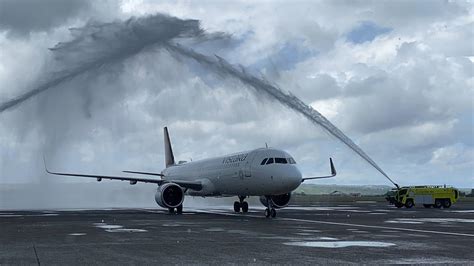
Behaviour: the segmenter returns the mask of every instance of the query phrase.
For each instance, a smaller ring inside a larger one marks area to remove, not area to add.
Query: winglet
[[[52,173],[48,170],[46,162],[45,156],[43,153],[43,160],[45,171],[50,174]]]
[[[300,182],[304,182],[306,180],[318,179],[329,178],[336,176],[337,174],[335,167],[333,163],[332,158],[330,158],[330,165],[331,171],[331,175],[326,176],[310,177],[306,178],[302,178],[302,181]]]
[[[167,127],[164,127],[164,140],[165,158],[165,163],[166,167],[168,167],[175,164],[175,161],[172,148],[170,139]]]
[[[338,175],[337,174],[336,170],[333,163],[332,158],[330,158],[331,175],[334,176]]]

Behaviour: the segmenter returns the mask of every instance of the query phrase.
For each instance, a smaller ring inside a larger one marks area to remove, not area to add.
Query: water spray
[[[184,38],[199,41],[224,38],[225,34],[209,34],[204,32],[197,20],[185,20],[161,14],[156,15],[106,23],[91,22],[80,28],[70,29],[74,39],[68,42],[59,43],[51,50],[57,61],[62,68],[46,76],[45,81],[39,86],[13,99],[0,103],[0,114],[5,111],[22,103],[36,95],[59,85],[89,71],[93,71],[105,65],[119,63],[132,56],[139,53],[148,47],[163,47],[171,53],[180,56],[192,59],[207,67],[215,73],[232,77],[253,88],[256,92],[265,94],[298,113],[302,114],[313,123],[322,127],[330,134],[334,136],[345,144],[376,169],[398,188],[398,186],[364,151],[320,113],[289,92],[286,92],[265,80],[249,74],[244,67],[237,68],[218,56],[213,57],[205,55],[175,43],[176,39]]]
[[[243,83],[252,87],[258,92],[263,92],[280,102],[280,103],[301,114],[315,124],[321,126],[329,133],[334,136],[345,144],[376,169],[398,188],[400,187],[355,143],[319,112],[299,99],[299,98],[288,92],[286,92],[264,80],[248,74],[241,65],[240,70],[230,64],[222,58],[217,56],[213,57],[198,53],[190,48],[186,48],[178,44],[170,44],[165,46],[170,52],[193,59],[199,63],[208,67],[217,73],[222,74],[226,74],[241,81]]]

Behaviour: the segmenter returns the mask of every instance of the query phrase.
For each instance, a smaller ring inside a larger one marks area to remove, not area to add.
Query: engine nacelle
[[[174,183],[166,183],[160,186],[159,186],[157,191],[155,195],[155,200],[159,206],[163,207],[164,208],[175,208],[182,204],[184,200],[184,193],[181,187],[178,185]]]
[[[288,194],[275,195],[271,196],[272,201],[275,208],[282,208],[287,206],[291,198],[291,193],[286,193]],[[260,198],[260,202],[266,207],[268,207],[268,204],[265,196],[261,196]]]

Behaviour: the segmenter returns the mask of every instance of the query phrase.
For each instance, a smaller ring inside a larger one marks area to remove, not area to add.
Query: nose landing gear
[[[168,208],[169,214],[173,214],[175,213],[175,209],[176,209],[176,214],[182,214],[183,210],[183,206],[182,204],[178,206],[179,207],[173,208]]]
[[[268,217],[275,218],[276,216],[276,210],[275,210],[273,202],[271,197],[270,196],[266,196],[267,204],[267,208],[265,210],[265,217],[270,218]]]
[[[234,211],[236,212],[240,212],[241,209],[243,213],[247,213],[248,211],[248,203],[245,201],[244,201],[247,196],[239,196],[239,201],[235,201],[234,204]]]

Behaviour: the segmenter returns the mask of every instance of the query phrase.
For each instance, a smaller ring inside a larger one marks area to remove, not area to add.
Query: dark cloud
[[[60,25],[70,18],[74,17],[91,6],[91,2],[88,0],[2,0],[0,3],[0,29],[7,30],[10,34],[15,35],[23,36],[35,31],[47,31],[50,29]]]

